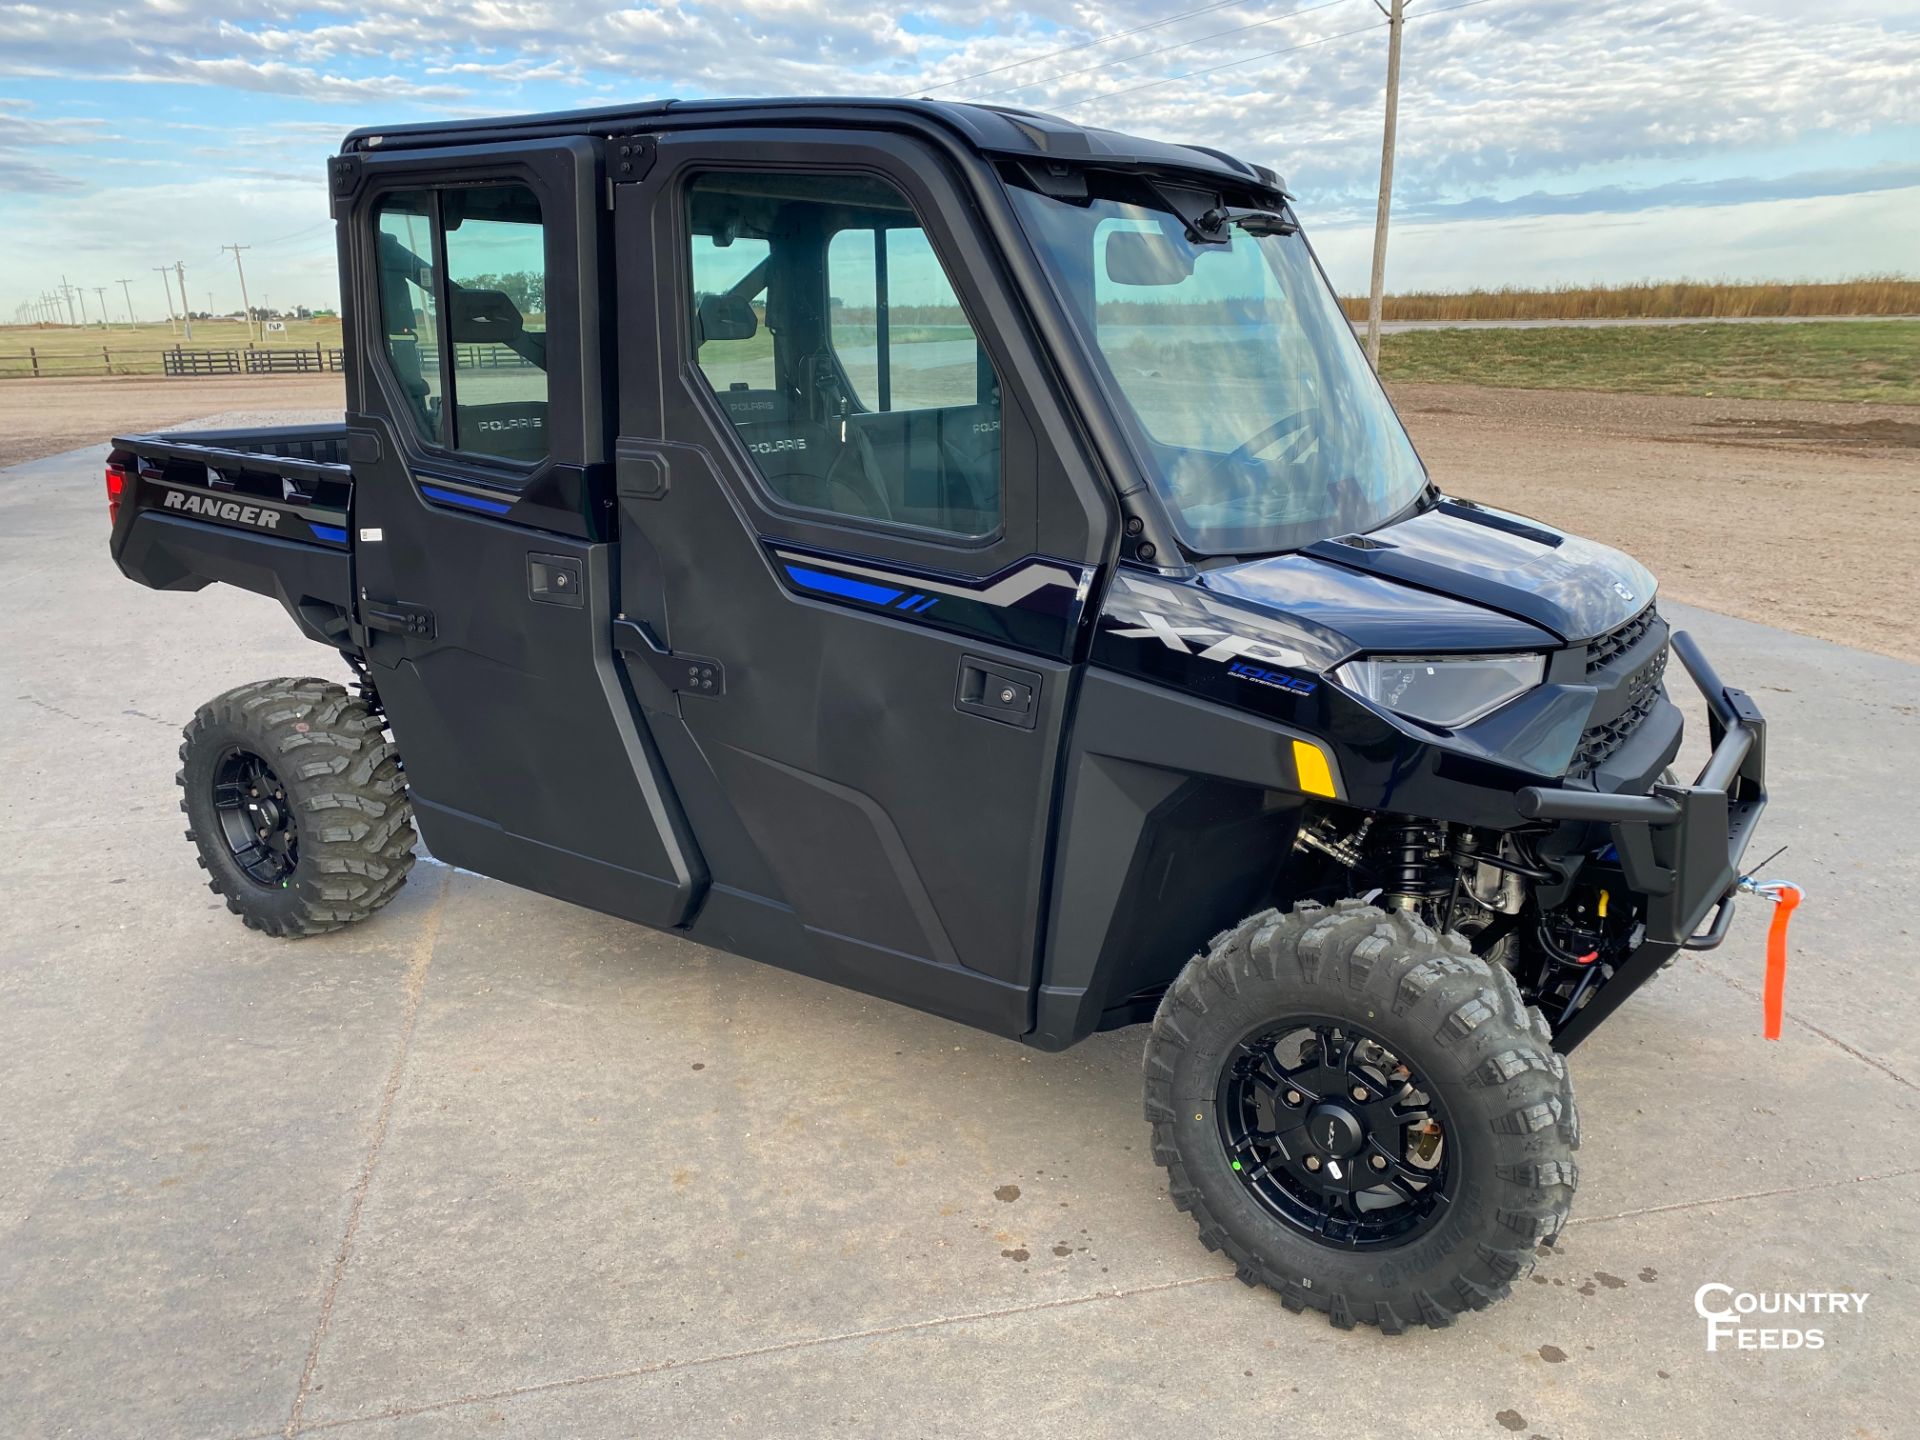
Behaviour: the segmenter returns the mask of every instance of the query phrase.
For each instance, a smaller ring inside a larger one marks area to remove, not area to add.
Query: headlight
[[[1374,657],[1345,663],[1334,674],[1345,688],[1393,712],[1450,730],[1467,725],[1541,684],[1545,673],[1545,656],[1539,653],[1464,657]]]

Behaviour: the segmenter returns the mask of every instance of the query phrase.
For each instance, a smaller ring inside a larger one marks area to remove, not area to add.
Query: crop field
[[[1560,319],[1636,319],[1867,316],[1920,316],[1920,279],[1885,275],[1832,282],[1731,284],[1677,280],[1614,286],[1565,286],[1539,289],[1505,288],[1447,292],[1408,292],[1383,296],[1384,321],[1534,321]],[[1342,303],[1350,319],[1365,320],[1367,299],[1344,296]]]
[[[1380,370],[1389,381],[1424,381],[1522,389],[1567,389],[1766,400],[1920,403],[1920,319],[1853,323],[1459,330],[1437,329],[1383,335]]]

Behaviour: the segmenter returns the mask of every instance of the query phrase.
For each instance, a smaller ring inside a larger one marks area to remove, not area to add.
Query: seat
[[[900,520],[964,534],[981,534],[992,528],[999,516],[1000,411],[997,403],[861,414],[848,418],[849,434],[865,442],[891,515]]]
[[[788,403],[782,392],[776,389],[755,389],[743,384],[737,384],[717,392],[717,397],[728,416],[736,425],[755,424],[784,421],[788,412]]]
[[[848,425],[773,420],[736,423],[736,428],[761,474],[777,497],[793,505],[845,515],[879,519],[894,518],[870,444]]]

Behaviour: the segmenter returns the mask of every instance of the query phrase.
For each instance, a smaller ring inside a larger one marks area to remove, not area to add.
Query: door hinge
[[[607,173],[611,181],[616,184],[633,183],[644,179],[651,169],[657,154],[658,142],[653,136],[630,136],[611,138],[607,144]]]
[[[619,618],[613,626],[613,646],[622,654],[644,660],[664,685],[674,692],[716,698],[725,694],[725,671],[720,661],[683,652],[674,652],[660,646],[646,626],[636,621]]]
[[[427,639],[436,638],[435,612],[425,606],[397,600],[373,600],[362,594],[360,608],[361,621],[366,629],[390,632]]]

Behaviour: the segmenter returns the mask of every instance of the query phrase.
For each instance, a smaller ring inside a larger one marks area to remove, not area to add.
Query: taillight
[[[127,477],[126,472],[121,466],[111,463],[105,468],[105,483],[109,506],[110,524],[116,521]]]

